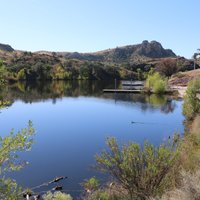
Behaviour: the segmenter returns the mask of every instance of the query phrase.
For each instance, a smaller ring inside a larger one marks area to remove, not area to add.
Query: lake
[[[142,144],[146,139],[157,146],[176,132],[183,134],[184,130],[183,122],[184,118],[182,114],[182,101],[171,96],[163,96],[159,97],[155,95],[147,96],[139,94],[105,94],[101,91],[105,88],[114,88],[114,81],[109,82],[97,81],[59,81],[57,82],[33,83],[17,83],[7,86],[1,91],[0,96],[5,100],[9,100],[11,105],[0,111],[0,124],[1,128],[0,132],[1,136],[8,134],[12,128],[17,131],[27,126],[28,121],[31,120],[36,131],[34,138],[34,143],[30,152],[20,154],[21,158],[26,160],[30,163],[22,170],[9,175],[16,179],[18,183],[25,187],[33,187],[53,179],[58,176],[66,176],[69,178],[62,182],[64,189],[75,196],[79,194],[82,189],[80,183],[86,179],[93,176],[97,176],[102,182],[107,178],[91,168],[95,163],[95,154],[99,153],[106,147],[105,142],[107,137],[116,137],[120,144],[132,141]],[[38,189],[41,191],[50,189],[46,187]],[[117,87],[121,88],[121,82],[117,82]]]

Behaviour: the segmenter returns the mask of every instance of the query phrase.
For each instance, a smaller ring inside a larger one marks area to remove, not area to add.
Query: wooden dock
[[[141,90],[136,90],[122,89],[103,89],[103,92],[106,93],[140,93],[143,91]]]
[[[142,93],[149,94],[153,94],[153,91],[146,91],[142,89],[143,90],[135,89],[103,89],[103,92],[106,93],[133,93],[137,94]],[[172,94],[178,91],[176,90],[168,90],[163,93],[165,94]]]
[[[137,84],[125,83],[121,85],[126,86],[130,86],[134,87],[141,86],[142,87],[143,86],[144,88],[144,84],[140,84],[140,83]]]

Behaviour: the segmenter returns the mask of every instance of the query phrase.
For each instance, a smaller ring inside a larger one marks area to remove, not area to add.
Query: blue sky
[[[165,48],[171,48],[177,54],[190,58],[200,45],[200,20],[199,16],[200,0],[167,0],[163,1],[159,0],[0,0],[0,21],[1,25],[0,36],[0,43],[8,43],[16,49],[35,51],[39,50],[60,51],[68,51],[91,52],[124,45],[141,43],[144,40],[156,40],[162,43]]]

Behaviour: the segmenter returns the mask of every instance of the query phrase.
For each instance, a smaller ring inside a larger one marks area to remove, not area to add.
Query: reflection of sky
[[[142,113],[141,104],[122,101],[117,101],[110,99],[104,99],[80,97],[78,98],[67,98],[57,99],[54,105],[51,100],[29,104],[26,104],[20,101],[16,101],[12,106],[7,109],[3,109],[0,115],[0,119],[1,135],[7,134],[13,127],[16,131],[27,125],[28,120],[32,120],[36,130],[35,143],[31,152],[25,154],[26,159],[30,162],[30,165],[15,176],[18,181],[26,186],[37,185],[56,176],[62,175],[66,175],[70,177],[70,184],[66,186],[72,189],[79,187],[79,183],[85,178],[95,173],[87,170],[90,165],[94,162],[94,155],[105,147],[105,138],[109,136],[114,136],[122,143],[131,140],[141,143],[146,139],[155,144],[158,144],[176,131],[183,133],[183,127],[182,122],[184,118],[181,113],[182,106],[182,102],[174,101],[176,106],[173,112],[167,114],[162,112],[157,108],[155,109],[151,108]],[[132,121],[145,123],[132,124]]]

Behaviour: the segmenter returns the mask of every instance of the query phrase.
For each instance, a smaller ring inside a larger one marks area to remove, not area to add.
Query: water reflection
[[[142,111],[153,110],[161,109],[159,110],[164,113],[168,113],[173,112],[176,107],[174,100],[173,102],[174,97],[170,96],[147,95],[135,94],[118,94],[112,93],[108,94],[108,93],[104,94],[102,91],[106,88],[114,88],[116,84],[112,81],[55,81],[51,82],[19,82],[5,86],[0,92],[1,101],[8,101],[12,103],[16,100],[20,100],[26,103],[30,103],[44,101],[51,99],[53,104],[56,104],[57,100],[66,97],[78,97],[82,96],[87,97],[97,97],[103,99],[107,99],[114,100],[118,104],[122,104],[125,106],[135,106],[135,103],[140,107]],[[121,82],[117,82],[117,88],[121,88]]]

